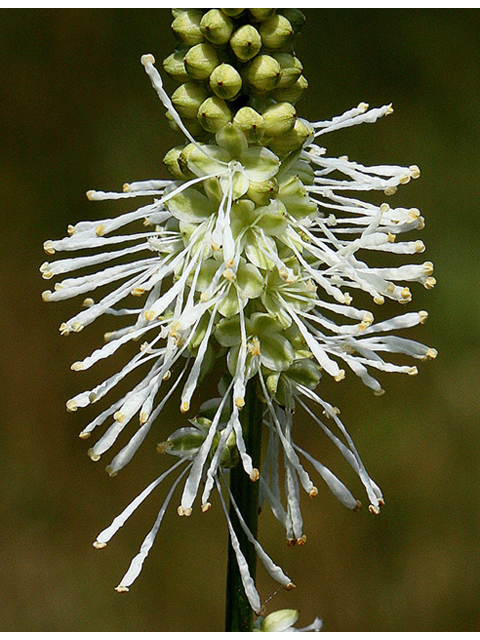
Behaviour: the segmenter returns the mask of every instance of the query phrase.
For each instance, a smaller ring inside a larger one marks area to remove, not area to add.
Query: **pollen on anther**
[[[210,510],[211,506],[212,506],[210,502],[205,502],[207,503],[202,504],[201,509],[204,513]]]
[[[313,486],[309,493],[309,497],[313,498],[317,496],[318,495],[318,491],[317,487]]]
[[[255,468],[254,467],[250,475],[250,480],[254,482],[257,481],[258,481],[259,477],[260,477],[259,470]]]
[[[307,538],[305,534],[303,534],[298,540],[297,538],[297,543],[299,546],[303,546],[306,544]]]
[[[118,593],[125,593],[129,591],[129,588],[122,585],[118,585],[115,589]]]
[[[107,545],[107,543],[105,542],[95,541],[93,544],[94,548],[98,549],[102,549],[106,547]]]

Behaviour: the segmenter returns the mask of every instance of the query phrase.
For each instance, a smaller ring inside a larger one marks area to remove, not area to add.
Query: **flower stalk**
[[[251,481],[239,464],[230,471],[230,485],[231,501],[229,514],[232,525],[239,542],[240,548],[247,562],[250,574],[255,581],[257,554],[254,546],[249,540],[239,521],[234,503],[240,512],[246,524],[253,535],[257,536],[259,508],[259,483]],[[247,598],[237,560],[233,548],[229,546],[228,554],[226,596],[226,612],[225,625],[226,631],[248,632],[253,630],[253,611]],[[245,398],[245,405],[242,411],[241,420],[242,428],[247,448],[252,456],[252,462],[256,468],[260,468],[263,413],[263,405],[258,394],[255,380],[248,382]]]

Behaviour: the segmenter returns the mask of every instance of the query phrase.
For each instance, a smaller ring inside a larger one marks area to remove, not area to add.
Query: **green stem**
[[[228,555],[226,599],[226,631],[251,632],[253,623],[253,613],[245,593],[235,554],[231,545],[229,545]],[[246,448],[252,458],[254,468],[260,468],[261,439],[263,408],[261,401],[257,398],[257,386],[255,380],[251,380],[246,387],[245,405],[241,411],[240,416]],[[255,537],[257,533],[258,518],[259,482],[253,482],[245,472],[240,461],[230,472],[230,486],[233,497],[248,527]],[[230,518],[242,551],[247,561],[252,578],[255,579],[256,565],[256,555],[255,550],[241,527],[232,504],[230,507]]]

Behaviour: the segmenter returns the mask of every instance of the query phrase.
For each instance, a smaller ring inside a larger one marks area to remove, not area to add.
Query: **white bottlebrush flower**
[[[417,374],[417,367],[389,361],[389,355],[402,354],[418,359],[434,358],[436,351],[395,333],[425,322],[426,311],[403,312],[376,323],[371,310],[355,307],[352,292],[363,291],[378,305],[390,300],[403,305],[411,301],[410,282],[434,286],[430,262],[371,268],[364,260],[367,251],[415,256],[425,249],[418,239],[399,240],[399,236],[421,229],[424,223],[419,211],[361,199],[364,191],[390,196],[399,186],[420,175],[417,167],[364,166],[345,157],[333,158],[316,142],[336,130],[367,122],[372,123],[392,112],[391,106],[371,109],[364,103],[331,120],[309,123],[297,117],[289,102],[280,110],[254,102],[263,115],[248,106],[228,115],[218,95],[205,99],[204,86],[184,89],[190,110],[199,94],[198,121],[209,136],[194,137],[190,131],[200,124],[179,113],[187,100],[178,93],[176,107],[164,89],[151,54],[141,60],[173,126],[182,132],[187,142],[166,155],[166,162],[175,178],[129,183],[120,193],[89,191],[89,200],[149,199],[132,212],[94,222],[80,222],[68,228],[68,237],[44,243],[46,253],[71,252],[74,256],[42,264],[41,273],[47,279],[79,272],[84,275],[68,276],[42,295],[47,302],[85,296],[83,309],[59,327],[62,335],[80,331],[102,315],[118,316],[119,326],[105,335],[105,344],[71,367],[76,371],[85,370],[129,345],[140,345],[117,373],[68,401],[67,407],[71,412],[109,397],[129,373],[137,375],[130,391],[108,404],[79,434],[87,439],[97,427],[104,430],[88,453],[95,461],[112,449],[126,428],[131,437],[108,463],[107,471],[114,476],[130,461],[175,390],[181,390],[181,412],[187,414],[198,383],[222,361],[228,371],[220,381],[220,398],[209,399],[187,426],[165,435],[159,449],[180,459],[147,487],[98,537],[95,547],[103,547],[149,494],[172,474],[177,474],[154,525],[117,589],[124,592],[135,580],[150,549],[176,487],[183,482],[178,514],[189,515],[198,497],[203,510],[209,509],[212,489],[218,489],[248,599],[255,612],[261,613],[261,602],[228,514],[224,494],[228,495],[242,527],[270,575],[288,589],[294,584],[262,549],[237,508],[227,482],[230,467],[240,463],[253,481],[260,481],[260,497],[285,528],[288,544],[305,543],[300,505],[301,488],[312,497],[319,493],[303,463],[307,462],[346,507],[357,511],[360,504],[347,487],[327,468],[295,444],[293,437],[294,407],[301,406],[336,445],[363,483],[373,514],[378,512],[383,502],[381,490],[369,476],[353,442],[338,416],[339,410],[321,398],[317,391],[322,374],[340,381],[351,371],[378,395],[383,392],[375,371]],[[247,65],[244,78],[261,94],[274,74],[282,92],[301,86],[297,62],[265,56],[253,67],[237,31],[232,50]],[[240,420],[248,382],[255,383],[264,403],[264,424],[269,435],[268,450],[261,470],[255,468],[245,442]],[[230,38],[230,22],[215,12],[201,29],[203,15],[188,15],[189,46],[196,47],[195,37]],[[190,69],[204,80],[201,59],[190,54]],[[280,488],[279,457],[283,454],[285,489]],[[207,63],[217,58],[208,50]],[[107,293],[94,298],[103,286]],[[167,63],[177,69],[177,58]]]

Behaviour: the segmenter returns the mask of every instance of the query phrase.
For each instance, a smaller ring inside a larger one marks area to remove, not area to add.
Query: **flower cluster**
[[[435,350],[394,333],[425,322],[426,311],[403,312],[376,323],[370,309],[355,307],[352,293],[365,292],[377,306],[389,299],[403,306],[411,300],[410,283],[434,286],[431,262],[372,268],[365,261],[366,252],[416,256],[425,250],[422,241],[398,237],[422,229],[424,222],[419,210],[369,202],[360,195],[374,191],[387,196],[419,174],[418,167],[364,166],[345,157],[330,157],[318,141],[331,132],[362,123],[372,123],[392,112],[391,105],[371,109],[364,103],[331,120],[311,123],[297,117],[295,104],[307,88],[300,61],[294,56],[291,43],[304,21],[298,10],[250,9],[176,9],[172,28],[180,42],[175,52],[164,61],[164,70],[181,84],[169,99],[151,55],[143,56],[142,63],[167,112],[169,123],[184,136],[185,142],[166,153],[165,164],[173,178],[129,183],[121,193],[89,191],[89,200],[148,198],[150,202],[117,217],[70,226],[68,238],[44,243],[47,254],[65,251],[86,254],[41,265],[44,279],[85,269],[86,274],[64,279],[42,295],[51,302],[86,295],[83,309],[59,328],[62,334],[78,332],[104,314],[122,318],[120,327],[105,335],[105,344],[71,368],[83,371],[138,340],[141,346],[119,372],[67,402],[70,412],[104,399],[127,376],[144,372],[130,390],[102,411],[79,435],[84,438],[110,422],[88,453],[94,461],[111,449],[128,426],[131,436],[110,461],[106,471],[114,476],[131,460],[175,390],[181,391],[181,413],[188,414],[195,391],[205,376],[220,372],[218,397],[209,398],[186,426],[165,437],[157,449],[177,457],[178,461],[150,485],[99,536],[94,546],[103,547],[145,498],[171,474],[180,469],[154,525],[117,589],[125,592],[140,572],[176,487],[183,482],[178,514],[189,515],[198,496],[203,510],[209,509],[212,489],[218,489],[249,601],[257,613],[262,605],[227,513],[224,493],[237,508],[225,480],[231,467],[240,464],[253,481],[260,481],[260,496],[283,526],[289,544],[305,543],[300,505],[301,488],[311,497],[319,493],[306,466],[307,462],[346,507],[357,511],[360,503],[331,471],[294,443],[292,434],[294,407],[302,407],[333,442],[362,481],[373,513],[377,513],[383,501],[380,489],[370,477],[335,408],[316,392],[322,375],[341,381],[350,370],[378,395],[383,391],[374,371],[417,374],[417,367],[388,361],[396,353],[422,360],[435,357]],[[255,384],[264,407],[264,425],[270,441],[261,469],[256,469],[245,443],[240,417],[248,384]],[[271,576],[289,589],[294,584],[260,546],[237,510],[241,524]],[[280,490],[279,457],[284,456],[285,491]],[[89,296],[105,285],[108,293],[95,299]]]

